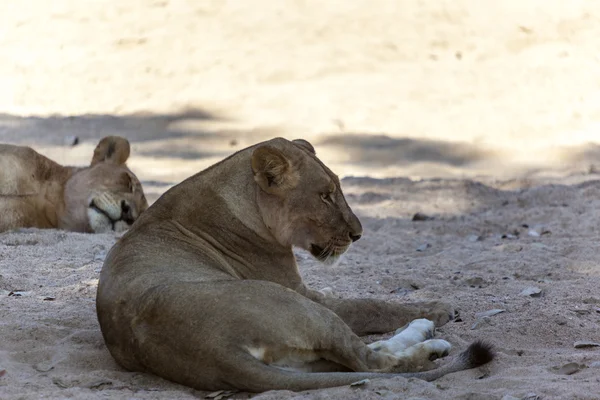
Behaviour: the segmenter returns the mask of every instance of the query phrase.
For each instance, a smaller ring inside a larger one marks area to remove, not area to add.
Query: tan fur
[[[148,206],[140,182],[125,164],[130,152],[129,142],[122,137],[110,136],[102,139],[95,150],[90,167],[81,168],[62,166],[28,147],[0,144],[0,232],[16,228],[28,227],[43,228],[57,228],[71,231],[88,232],[122,231],[127,229]]]
[[[131,371],[147,371],[197,389],[237,389],[251,391],[278,389],[302,390],[347,384],[365,378],[388,377],[392,373],[421,371],[432,367],[429,359],[448,353],[449,343],[435,338],[395,353],[378,349],[398,349],[407,339],[391,339],[390,345],[371,349],[356,334],[388,332],[417,318],[426,317],[440,326],[453,317],[453,308],[443,303],[396,304],[372,299],[336,299],[310,289],[302,283],[291,246],[302,247],[324,262],[336,259],[362,234],[362,225],[346,203],[337,176],[315,157],[313,146],[305,141],[289,141],[278,138],[243,150],[172,188],[151,206],[109,252],[100,276],[97,297],[98,318],[107,347],[120,365]],[[432,380],[446,373],[475,366],[470,352],[441,369],[408,375]],[[431,336],[433,332],[420,332],[417,337]]]

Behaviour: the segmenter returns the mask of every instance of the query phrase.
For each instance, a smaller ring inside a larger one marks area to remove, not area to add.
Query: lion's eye
[[[320,197],[321,197],[322,200],[326,202],[330,202],[332,201],[330,193],[321,193]]]

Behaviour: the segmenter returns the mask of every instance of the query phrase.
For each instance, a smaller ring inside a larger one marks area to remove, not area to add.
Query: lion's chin
[[[310,253],[319,261],[327,265],[336,265],[339,261],[344,253],[348,250],[349,246],[340,247],[336,246],[321,247],[315,244],[310,244]]]

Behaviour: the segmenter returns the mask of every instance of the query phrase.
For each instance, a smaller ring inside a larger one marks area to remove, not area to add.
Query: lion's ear
[[[297,185],[298,178],[298,174],[290,162],[281,151],[273,147],[265,145],[255,149],[252,155],[252,167],[254,174],[254,178],[261,189],[270,194],[281,195],[287,190],[291,189]]]
[[[300,139],[294,139],[296,140],[292,140],[292,142],[304,148],[313,154],[317,155],[316,154],[316,152],[312,144],[307,141],[308,140]]]
[[[132,175],[128,172],[125,171],[120,174],[118,182],[121,185],[128,188],[129,192],[133,193],[135,188],[134,183],[134,179]]]
[[[125,164],[130,154],[130,145],[128,140],[122,137],[116,136],[109,136],[102,139],[98,144],[95,150],[91,163],[92,166],[101,162],[105,162],[120,165]]]

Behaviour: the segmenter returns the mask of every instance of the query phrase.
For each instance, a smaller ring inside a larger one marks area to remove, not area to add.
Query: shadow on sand
[[[393,164],[401,166],[423,162],[442,164],[458,167],[465,167],[472,163],[488,160],[493,156],[490,152],[479,148],[474,145],[466,143],[410,138],[394,138],[384,135],[374,135],[355,133],[350,133],[342,135],[334,135],[326,137],[315,145],[337,147],[342,151],[346,152],[354,162],[373,167]]]

